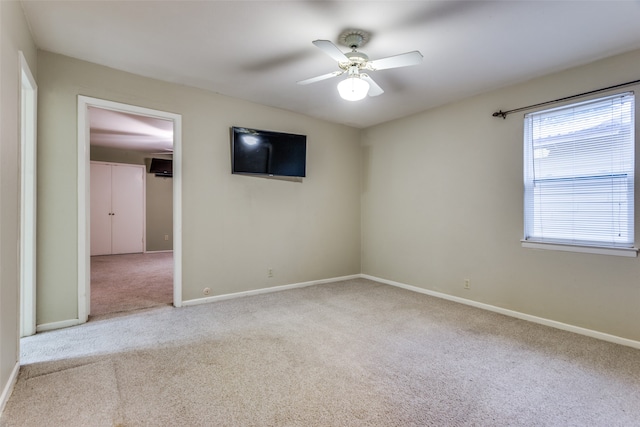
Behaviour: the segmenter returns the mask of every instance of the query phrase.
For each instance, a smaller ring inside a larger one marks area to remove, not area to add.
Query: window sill
[[[638,248],[623,248],[607,247],[585,246],[572,245],[568,244],[550,243],[546,243],[524,240],[521,241],[523,248],[527,248],[549,250],[595,254],[629,257],[637,257]]]

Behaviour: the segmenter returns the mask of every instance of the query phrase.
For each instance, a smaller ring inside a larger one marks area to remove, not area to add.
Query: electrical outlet
[[[164,235],[164,240],[167,241],[169,240],[169,235],[167,234]]]
[[[464,282],[464,289],[470,289],[470,279],[465,279]]]
[[[267,275],[267,277],[271,278],[272,276],[273,278],[273,270],[272,268],[268,268]]]
[[[203,289],[203,294],[206,296],[210,294],[211,292],[210,288],[207,287]]]

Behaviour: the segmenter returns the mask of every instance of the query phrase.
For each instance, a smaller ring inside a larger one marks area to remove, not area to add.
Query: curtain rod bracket
[[[503,117],[501,118],[506,119],[508,114],[508,112],[504,112],[501,110],[498,111],[493,113],[492,116],[495,117]]]

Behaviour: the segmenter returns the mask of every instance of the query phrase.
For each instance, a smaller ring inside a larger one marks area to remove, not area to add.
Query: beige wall
[[[18,50],[22,50],[32,72],[36,76],[36,49],[28,29],[21,7],[17,1],[0,1],[0,184],[0,395],[8,384],[12,372],[18,360],[18,341],[19,329],[18,324],[19,275],[17,251],[19,239],[19,211],[20,183],[19,170],[20,126],[20,92],[21,82]]]
[[[37,322],[43,324],[77,318],[77,242],[76,104],[78,94],[182,114],[183,186],[183,301],[203,297],[202,289],[208,287],[217,295],[360,273],[360,151],[357,130],[288,112],[222,96],[209,92],[157,81],[43,51],[38,56],[40,95],[38,178],[42,196],[38,201],[39,252]],[[229,128],[234,125],[304,134],[308,136],[307,177],[301,182],[232,175],[230,171],[230,139]],[[267,268],[273,268],[274,277],[267,278]]]
[[[164,251],[173,249],[173,179],[166,177],[158,177],[153,174],[146,173],[146,251]],[[165,240],[165,234],[169,240]]]
[[[161,251],[172,250],[173,246],[173,183],[172,178],[162,177],[157,177],[153,174],[148,173],[148,166],[149,156],[138,152],[108,148],[97,146],[90,146],[90,157],[92,161],[98,161],[145,165],[146,169],[146,185],[145,189],[146,205],[146,240],[145,245],[146,251]],[[163,239],[166,234],[168,240]]]
[[[598,255],[522,249],[520,241],[523,235],[523,113],[511,115],[505,120],[490,116],[494,111],[520,107],[637,79],[640,55],[638,51],[531,81],[525,84],[493,92],[365,130],[361,134],[363,164],[362,211],[362,273],[371,275],[634,340],[640,340],[640,259]],[[636,235],[640,234],[640,198],[636,197]],[[463,289],[464,279],[470,279],[471,289]],[[640,187],[637,174],[636,189]]]

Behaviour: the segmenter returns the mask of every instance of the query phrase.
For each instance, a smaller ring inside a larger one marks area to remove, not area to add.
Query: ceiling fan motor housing
[[[345,53],[345,56],[349,59],[349,63],[340,63],[340,68],[347,69],[352,66],[357,66],[360,68],[365,64],[366,64],[369,59],[367,55],[361,52],[354,51]]]
[[[341,63],[339,65],[341,69],[348,70],[352,67],[356,66],[359,69],[365,67],[369,59],[369,57],[365,54],[356,50],[367,43],[369,39],[369,33],[359,30],[350,29],[343,32],[339,37],[340,43],[352,49],[352,51],[343,54],[349,59],[349,62]]]

